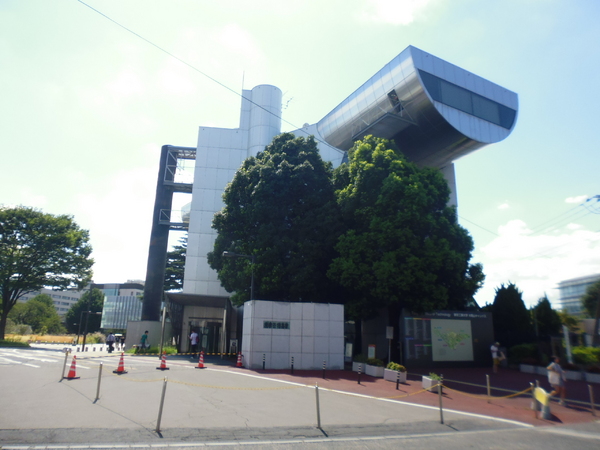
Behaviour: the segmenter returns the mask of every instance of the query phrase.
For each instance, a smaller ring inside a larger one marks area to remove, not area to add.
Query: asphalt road
[[[227,449],[242,446],[247,449],[291,448],[328,449],[387,449],[409,446],[413,448],[495,448],[596,449],[600,447],[600,421],[563,426],[535,427],[519,422],[444,410],[441,425],[439,408],[334,391],[318,388],[319,410],[317,415],[317,391],[315,386],[281,380],[215,365],[202,369],[182,358],[166,362],[169,370],[157,370],[161,362],[155,357],[124,357],[126,374],[115,375],[121,354],[80,355],[76,364],[76,380],[61,379],[62,373],[68,374],[72,361],[57,349],[42,349],[0,349],[0,383],[2,387],[0,406],[0,444],[2,449],[49,448],[187,448],[214,446]],[[157,428],[163,388],[165,393],[160,424]]]

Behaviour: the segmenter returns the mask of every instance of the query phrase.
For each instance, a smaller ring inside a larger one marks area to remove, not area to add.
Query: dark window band
[[[514,123],[516,116],[516,111],[508,107],[454,84],[422,70],[418,70],[426,90],[434,100],[507,129],[511,129]]]

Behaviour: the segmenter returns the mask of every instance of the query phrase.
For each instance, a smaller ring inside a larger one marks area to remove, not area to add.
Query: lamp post
[[[223,257],[232,258],[247,258],[251,260],[251,287],[250,300],[254,300],[254,271],[255,259],[255,255],[249,255],[236,253],[234,252],[224,251],[222,254]]]

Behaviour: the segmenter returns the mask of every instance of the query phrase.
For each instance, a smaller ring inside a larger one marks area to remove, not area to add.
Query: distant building
[[[584,315],[584,310],[581,301],[582,296],[586,293],[587,288],[600,279],[600,274],[595,274],[562,281],[558,283],[559,295],[559,309],[564,310],[573,315]]]
[[[101,325],[102,330],[126,330],[128,321],[139,321],[141,317],[142,305],[142,297],[144,286],[142,281],[130,280],[126,283],[94,284],[93,287],[101,290],[105,294]]]
[[[45,294],[51,297],[54,305],[59,316],[64,317],[69,309],[80,299],[84,291],[68,290],[61,291],[43,288],[43,289],[25,294],[19,300],[19,302],[25,302],[41,294]]]

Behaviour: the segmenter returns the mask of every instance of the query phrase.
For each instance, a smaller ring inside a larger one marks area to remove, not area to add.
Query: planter
[[[373,377],[377,377],[382,378],[384,373],[384,367],[370,365],[366,365],[365,373]]]
[[[599,383],[600,385],[600,374],[596,373],[585,373],[585,381],[593,383]]]
[[[422,388],[428,390],[432,392],[437,392],[437,389],[433,389],[431,388],[436,385],[440,382],[439,381],[433,379],[428,376],[422,376]]]
[[[399,375],[399,382],[404,383],[406,382],[407,378],[407,372],[400,372],[385,368],[384,371],[383,378],[388,381],[396,382],[398,378],[398,373]]]
[[[548,370],[544,367],[536,366],[536,373],[540,375],[547,376],[548,372]]]
[[[527,364],[520,364],[519,367],[520,371],[526,373],[536,373],[536,366]]]
[[[578,381],[583,379],[583,375],[582,372],[578,371],[566,370],[565,372],[564,370],[565,378],[568,380]]]

